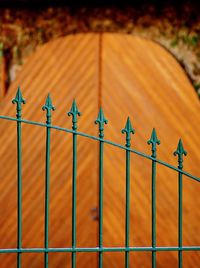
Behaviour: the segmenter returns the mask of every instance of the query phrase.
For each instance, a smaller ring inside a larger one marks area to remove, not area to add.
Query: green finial
[[[179,139],[179,143],[178,144],[177,149],[174,153],[174,156],[178,155],[178,164],[179,162],[178,168],[181,169],[183,168],[183,163],[182,165],[183,161],[183,155],[185,155],[186,157],[187,153],[184,149],[183,144],[181,139]]]
[[[54,112],[55,108],[52,103],[52,101],[49,93],[48,96],[47,96],[45,104],[42,108],[43,111],[47,110],[46,111],[46,115],[47,119],[46,123],[49,124],[51,124],[51,110],[53,110]]]
[[[108,121],[105,117],[102,109],[101,106],[98,114],[98,118],[95,120],[95,124],[99,124],[99,137],[102,138],[104,137],[104,124],[107,124],[108,122]]]
[[[160,144],[160,140],[158,140],[155,128],[153,128],[150,140],[146,143],[150,144],[148,145],[152,144],[152,157],[154,157],[155,159],[156,155],[156,144],[160,145],[158,144]]]
[[[13,105],[14,104],[16,103],[17,107],[16,105],[16,112],[17,110],[16,116],[19,120],[20,119],[22,115],[21,110],[22,112],[22,104],[25,104],[26,102],[24,98],[23,100],[22,94],[20,88],[19,86],[15,97],[12,101]]]
[[[80,116],[81,114],[78,110],[78,108],[74,99],[73,101],[70,112],[68,112],[68,116],[72,115],[72,128],[73,130],[77,130],[77,115]]]
[[[121,132],[124,133],[122,134],[126,133],[126,147],[130,147],[131,143],[130,145],[131,137],[131,133],[134,134],[135,132],[135,130],[133,128],[129,117],[128,116],[126,124],[124,130],[123,128]]]

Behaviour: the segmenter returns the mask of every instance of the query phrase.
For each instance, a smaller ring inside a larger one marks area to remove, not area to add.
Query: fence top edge
[[[74,134],[88,138],[98,141],[102,141],[107,144],[117,147],[121,149],[130,151],[130,152],[138,155],[145,158],[156,162],[173,170],[177,172],[179,172],[187,177],[188,177],[196,181],[200,182],[200,178],[197,177],[185,171],[167,163],[157,158],[155,158],[151,156],[141,152],[133,149],[114,142],[98,137],[94,136],[81,132],[73,130],[66,128],[61,127],[49,124],[42,123],[33,121],[30,121],[25,119],[17,118],[6,116],[0,115],[0,119],[19,122],[27,124],[30,124],[43,127],[48,127],[57,130],[63,131],[69,133]]]

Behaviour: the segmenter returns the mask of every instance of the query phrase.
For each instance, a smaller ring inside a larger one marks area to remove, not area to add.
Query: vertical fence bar
[[[45,228],[44,246],[46,250],[46,251],[44,254],[44,267],[47,268],[48,268],[49,264],[48,252],[49,244],[49,205],[50,199],[49,201],[50,187],[50,135],[51,127],[50,129],[51,123],[51,110],[55,110],[55,108],[52,104],[51,97],[50,99],[50,94],[48,94],[45,105],[41,108],[44,110],[46,110],[46,124],[48,125],[46,128],[46,158],[45,177],[45,223],[44,230]]]
[[[103,245],[103,155],[104,143],[103,141],[99,141],[99,249],[100,247],[98,262],[98,267],[101,268],[103,267],[103,253],[101,249],[102,249]],[[97,124],[99,124],[99,136],[102,140],[104,137],[104,124],[106,124],[109,122],[105,119],[104,114],[102,108],[100,108],[100,109],[97,120],[94,122]]]
[[[152,268],[156,268],[156,249],[155,251],[156,243],[156,161],[154,160],[152,160],[152,188],[151,186],[152,192],[152,207],[151,205],[152,211],[152,249],[153,247],[152,256]],[[151,144],[152,144],[152,155],[150,155],[154,158],[156,158],[156,144],[160,145],[160,142],[157,137],[156,131],[157,130],[153,129],[150,140],[146,143]]]
[[[178,196],[179,194],[178,208],[179,212],[177,213],[179,214],[178,217],[178,245],[181,249],[182,245],[182,175],[179,171],[178,177],[179,175],[178,184]],[[178,267],[181,268],[182,268],[182,250],[177,253],[179,253],[178,256]]]
[[[18,234],[17,237],[17,246],[19,250],[22,246],[22,157],[21,138],[21,122],[18,121],[17,124],[17,146],[18,164],[17,162],[18,168],[18,177],[17,188],[18,188],[17,192],[18,192],[17,196],[18,211],[17,216],[18,220],[17,229]],[[17,267],[20,268],[21,266],[21,253],[18,253],[17,256]],[[17,118],[20,119],[20,117]]]
[[[100,141],[99,148],[99,248],[102,248],[103,244],[103,143],[104,142]],[[103,256],[101,250],[99,253],[99,268],[102,268],[103,266]]]
[[[125,247],[128,248],[129,248],[130,233],[130,151],[128,150],[126,150],[126,202],[125,221]],[[126,142],[125,146],[130,149],[131,143],[130,144],[131,139],[131,133],[133,134],[135,133],[133,128],[132,127],[131,122],[129,116],[128,118],[125,127],[122,131],[123,134],[126,133]],[[125,268],[129,268],[130,263],[129,258],[129,251],[125,251]]]
[[[156,246],[156,163],[153,159],[152,161],[152,248],[155,248]],[[152,252],[152,268],[156,268],[156,252],[154,249]]]
[[[125,223],[125,247],[127,248],[129,247],[129,243],[130,227],[130,151],[127,150],[126,153],[126,213],[125,218],[126,216]],[[125,253],[125,267],[128,268],[129,266],[129,253],[127,250]]]
[[[180,171],[178,174],[178,245],[179,249],[183,248],[182,247],[182,219],[183,209],[182,205],[183,201],[182,193],[183,189],[182,178],[182,174]],[[181,140],[180,138],[177,149],[174,153],[175,156],[178,155],[178,167],[181,171],[183,168],[183,155],[187,156],[187,152],[184,150],[183,145]],[[183,260],[182,251],[183,250],[179,250],[178,255],[178,268],[182,268],[183,266]]]
[[[16,103],[16,109],[17,113],[16,114],[16,118],[20,121],[17,121],[17,248],[20,249],[22,248],[22,135],[21,124],[20,120],[22,116],[22,103],[25,104],[25,100],[23,99],[22,94],[20,88],[18,88],[18,92],[17,90],[16,96],[12,101],[13,104]],[[21,253],[17,253],[17,268],[21,268]]]
[[[76,186],[77,166],[77,134],[75,133],[73,133],[73,157],[72,176],[72,248],[75,249],[76,247]],[[75,132],[77,129],[77,115],[81,115],[76,104],[75,99],[72,104],[72,106],[70,112],[68,112],[68,116],[72,115],[72,128]],[[71,265],[72,268],[75,268],[76,266],[76,252],[72,252]]]

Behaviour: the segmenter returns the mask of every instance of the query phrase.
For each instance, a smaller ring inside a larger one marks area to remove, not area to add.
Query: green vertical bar
[[[103,254],[102,250],[103,244],[103,157],[104,141],[100,140],[99,143],[99,244],[99,250],[100,248],[98,262],[98,267],[101,268],[103,267]],[[94,122],[97,124],[99,124],[99,136],[102,140],[104,137],[104,124],[107,124],[108,121],[105,119],[104,114],[102,108],[100,108],[97,120]]]
[[[74,133],[73,136],[73,171],[72,188],[72,248],[76,248],[76,182],[77,158],[77,134]],[[75,268],[76,266],[76,252],[72,252],[72,268]]]
[[[155,248],[156,246],[156,163],[153,159],[152,161],[152,248]],[[156,252],[154,249],[152,252],[152,268],[156,268]]]
[[[12,101],[13,104],[16,103],[16,112],[17,110],[16,116],[18,120],[17,123],[17,173],[17,248],[20,249],[22,248],[22,137],[21,120],[20,122],[22,115],[22,103],[25,104],[25,100],[23,99],[22,94],[20,88],[18,88],[15,98]],[[21,254],[19,251],[17,254],[17,268],[21,268]]]
[[[49,200],[50,182],[50,129],[51,128],[47,127],[46,132],[46,160],[45,179],[45,241],[44,246],[47,251],[44,255],[45,267],[46,268],[48,268],[48,263],[49,263],[48,259],[48,255],[49,237]]]
[[[99,248],[101,249],[103,246],[103,141],[100,141],[99,148]],[[101,250],[99,253],[99,268],[102,268],[103,266],[103,253]]]
[[[182,193],[183,189],[182,174],[180,171],[178,174],[178,246],[181,250],[178,251],[178,268],[182,268],[183,266],[182,246],[182,233],[183,235],[182,227],[183,215],[182,217],[183,211],[183,206],[182,208],[183,198]],[[175,156],[178,155],[178,167],[181,171],[183,168],[183,155],[187,156],[187,152],[184,150],[183,145],[181,139],[180,139],[178,144],[177,149],[174,153]]]
[[[17,208],[18,213],[17,218],[18,218],[17,229],[18,234],[17,237],[17,247],[19,250],[22,246],[22,157],[21,138],[21,122],[18,121],[17,124],[17,146],[18,164],[18,180],[17,185],[18,191],[17,189],[18,210]],[[20,268],[21,266],[21,253],[17,253],[17,268]]]
[[[130,151],[128,150],[126,150],[126,201],[125,222],[125,246],[128,250],[129,247],[130,233]],[[128,117],[125,127],[122,131],[123,134],[126,133],[126,142],[125,146],[130,149],[131,143],[130,144],[131,139],[131,133],[134,134],[134,130],[131,124],[130,118]],[[129,268],[130,264],[129,255],[129,251],[125,251],[125,268]]]
[[[179,200],[178,203],[179,203],[178,208],[178,245],[181,249],[182,246],[182,188],[183,190],[182,181],[182,173],[179,172],[178,189]],[[181,268],[182,268],[182,250],[180,250],[178,253],[178,263],[179,263],[178,267]]]
[[[153,159],[152,162],[152,183],[151,187],[152,193],[152,198],[151,196],[152,202],[151,206],[152,210],[152,249],[153,247],[152,254],[152,268],[156,268],[156,249],[155,251],[156,245],[156,160]],[[147,143],[152,145],[152,150],[151,148],[152,154],[151,156],[156,159],[156,147],[157,143],[159,146],[160,142],[157,137],[156,130],[153,128],[150,140]]]
[[[77,134],[75,133],[73,133],[73,157],[72,176],[72,248],[75,249],[76,249],[76,187],[77,167]],[[75,131],[77,131],[77,115],[80,116],[81,114],[78,110],[75,100],[73,100],[72,106],[70,112],[68,112],[68,116],[72,115],[72,129]],[[73,251],[71,257],[71,264],[72,268],[76,268],[76,253],[77,252]]]
[[[126,213],[125,218],[126,216],[125,223],[125,247],[128,248],[129,246],[130,228],[130,151],[127,150],[126,153]],[[125,254],[125,267],[128,268],[129,266],[129,251],[126,251]]]
[[[46,119],[47,117],[46,124],[47,124],[46,131],[46,155],[45,178],[45,222],[44,231],[45,229],[44,238],[44,246],[46,250],[44,254],[44,267],[47,268],[48,268],[49,264],[49,258],[48,254],[49,244],[49,215],[50,189],[50,146],[51,118],[51,110],[55,110],[54,105],[53,107],[52,102],[49,94],[48,94],[45,105],[41,108],[44,110],[46,110]]]

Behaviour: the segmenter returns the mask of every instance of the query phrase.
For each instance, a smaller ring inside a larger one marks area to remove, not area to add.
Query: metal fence
[[[71,252],[71,267],[76,268],[76,252],[98,252],[98,267],[103,268],[103,252],[124,252],[125,256],[125,260],[124,267],[130,267],[129,255],[131,251],[152,252],[152,268],[156,268],[156,252],[163,251],[177,251],[178,257],[178,268],[183,267],[183,260],[182,255],[183,251],[200,251],[200,246],[183,246],[182,241],[182,188],[182,176],[184,175],[200,183],[200,178],[194,176],[184,171],[183,170],[183,156],[187,154],[180,139],[174,155],[178,157],[178,166],[175,167],[158,159],[156,155],[157,147],[160,143],[157,137],[156,130],[153,129],[150,139],[147,143],[151,146],[151,156],[135,150],[131,148],[131,134],[135,134],[130,119],[128,118],[125,127],[121,132],[126,135],[126,141],[125,146],[104,139],[104,125],[108,123],[101,107],[99,112],[98,117],[94,123],[98,125],[99,137],[93,136],[77,131],[77,118],[81,115],[74,100],[70,111],[67,115],[72,116],[72,130],[52,125],[51,122],[52,110],[55,110],[49,94],[47,97],[46,102],[42,108],[46,113],[46,123],[41,123],[22,119],[22,104],[26,104],[19,87],[16,96],[12,101],[16,106],[16,118],[1,115],[0,119],[16,121],[17,127],[17,163],[18,167],[17,172],[17,237],[17,247],[13,249],[9,248],[0,249],[0,253],[17,253],[17,267],[21,268],[21,257],[23,253],[44,253],[44,267],[48,268],[49,264],[48,256],[50,252]],[[22,123],[35,125],[46,128],[46,159],[45,182],[45,217],[44,248],[23,248],[22,243],[22,127]],[[72,242],[70,248],[49,248],[49,208],[50,162],[50,143],[51,129],[71,133],[73,141],[72,190]],[[99,144],[99,202],[98,247],[88,248],[80,248],[76,246],[76,184],[77,162],[77,136],[82,136],[91,139],[96,140]],[[125,242],[124,247],[104,247],[103,242],[103,175],[104,153],[104,144],[108,144],[125,151],[126,156],[126,176],[125,225]],[[130,230],[130,161],[131,153],[136,154],[144,158],[148,159],[152,162],[151,207],[152,234],[151,245],[148,247],[132,247],[129,242]],[[156,243],[156,169],[157,163],[177,172],[178,180],[178,247],[158,247]]]

